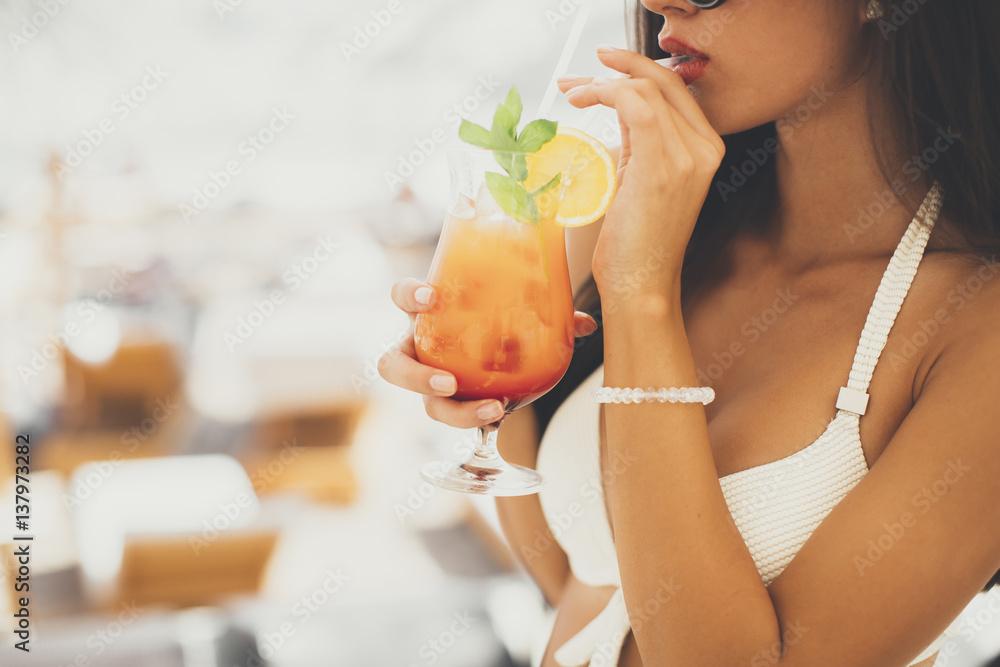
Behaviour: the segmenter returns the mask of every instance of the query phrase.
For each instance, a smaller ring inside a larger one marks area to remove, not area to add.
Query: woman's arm
[[[781,575],[766,588],[725,503],[714,462],[704,408],[698,404],[610,404],[605,411],[609,457],[626,450],[641,459],[612,478],[607,485],[624,596],[644,664],[717,666],[752,665],[880,667],[905,664],[939,634],[1000,566],[1000,455],[1000,283],[983,290],[938,336],[943,345],[921,387],[916,389],[914,406],[872,469],[825,518]],[[680,308],[680,270],[683,251],[721,155],[710,129],[679,78],[634,53],[603,54],[603,62],[629,74],[633,68],[646,78],[568,82],[570,102],[579,107],[600,103],[616,108],[623,125],[623,184],[610,208],[595,255],[594,273],[603,298],[614,293],[619,278],[637,275],[637,261],[658,245],[673,262],[655,276],[647,271],[640,286],[617,296],[618,308],[605,315],[605,385],[627,387],[694,386],[698,379]],[[653,614],[644,614],[662,581],[670,582],[674,595]],[[872,565],[861,563],[871,546],[893,542]]]
[[[963,323],[953,322],[948,345],[935,362],[914,406],[870,472],[830,512],[781,575],[765,588],[724,501],[714,465],[702,406],[661,404],[609,405],[606,412],[609,454],[641,444],[640,461],[612,480],[609,492],[625,599],[629,610],[641,610],[654,595],[659,578],[670,580],[679,590],[668,604],[634,631],[645,664],[752,665],[850,665],[860,667],[904,664],[939,635],[1000,565],[1000,449],[997,445],[1000,418],[1000,288],[967,307]],[[605,319],[606,382],[610,386],[692,386],[698,381],[677,304],[646,302],[642,308],[622,309]],[[870,561],[871,544],[880,545],[880,558]]]

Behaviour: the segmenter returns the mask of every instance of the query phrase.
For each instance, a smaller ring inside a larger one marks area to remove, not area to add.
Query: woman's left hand
[[[726,149],[679,75],[635,51],[598,49],[601,62],[631,78],[561,78],[558,85],[572,105],[581,108],[600,103],[616,110],[621,128],[622,146],[618,169],[618,190],[606,213],[592,264],[596,284],[604,297],[615,295],[619,300],[638,293],[650,293],[669,298],[679,298],[680,274],[685,250],[715,173]]]

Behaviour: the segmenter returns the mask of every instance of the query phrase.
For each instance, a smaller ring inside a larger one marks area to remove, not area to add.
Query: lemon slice
[[[578,227],[593,223],[603,215],[610,203],[616,189],[616,167],[611,155],[602,143],[581,131],[571,128],[560,128],[556,136],[544,144],[538,152],[526,156],[528,172],[525,185],[529,192],[545,184],[557,174],[562,174],[559,184],[547,192],[538,196],[538,203],[542,217],[548,217],[554,213],[554,221],[562,227]]]

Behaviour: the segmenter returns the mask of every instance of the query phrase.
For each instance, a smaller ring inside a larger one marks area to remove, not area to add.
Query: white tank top
[[[883,276],[863,330],[849,378],[838,399],[836,415],[818,440],[785,458],[724,476],[719,480],[727,505],[766,586],[780,574],[826,515],[868,471],[859,435],[859,420],[865,409],[869,382],[892,325],[914,277],[942,201],[940,186],[935,182],[894,253]],[[618,587],[602,613],[555,652],[556,661],[564,667],[617,665],[621,648],[630,628],[622,594],[614,541],[606,512],[600,462],[599,409],[592,392],[603,384],[603,365],[588,377],[557,409],[540,443],[536,468],[548,479],[539,495],[546,522],[567,555],[573,575],[586,585]],[[958,618],[910,664],[916,664],[933,655],[958,628]],[[618,462],[612,460],[607,467],[614,468]]]

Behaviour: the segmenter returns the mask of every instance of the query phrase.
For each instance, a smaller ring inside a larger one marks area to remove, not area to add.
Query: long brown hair
[[[993,115],[997,107],[996,93],[1000,86],[1000,4],[993,0],[924,0],[921,5],[910,0],[882,0],[883,18],[868,25],[871,72],[890,87],[892,101],[899,118],[898,140],[908,156],[920,157],[944,129],[959,137],[947,151],[937,151],[927,172],[941,183],[946,193],[942,214],[963,237],[967,246],[977,253],[993,253],[1000,249],[1000,130]],[[727,150],[696,224],[687,250],[682,275],[683,293],[688,294],[733,237],[741,224],[767,217],[776,204],[775,160],[765,160],[750,170],[744,167],[750,157],[777,138],[777,126],[772,122],[753,129],[724,137]],[[562,401],[603,362],[603,327],[589,337],[578,339],[570,368],[558,386],[533,404],[541,433]],[[655,59],[667,56],[658,46],[657,34],[663,19],[636,0],[627,0],[631,48]],[[574,297],[577,309],[590,314],[601,324],[602,313],[600,296],[592,276]],[[878,152],[882,175],[890,184],[893,158]],[[870,140],[877,151],[880,146],[874,121],[870,125]],[[983,590],[1000,586],[999,570]]]

